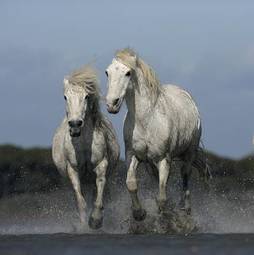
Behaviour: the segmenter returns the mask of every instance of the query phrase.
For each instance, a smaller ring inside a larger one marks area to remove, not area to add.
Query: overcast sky
[[[201,112],[203,124],[203,138],[206,148],[219,154],[236,157],[252,152],[252,138],[254,131],[254,1],[206,1],[130,0],[126,1],[116,0],[66,1],[54,0],[0,0],[0,143],[12,143],[24,146],[49,146],[55,129],[64,115],[64,103],[62,91],[62,82],[64,75],[88,62],[94,62],[100,74],[102,92],[105,96],[106,84],[104,70],[111,61],[115,50],[128,46],[133,47],[156,71],[162,83],[173,83],[188,89],[195,98]],[[122,148],[122,122],[126,109],[122,108],[120,115],[109,116],[117,130]]]

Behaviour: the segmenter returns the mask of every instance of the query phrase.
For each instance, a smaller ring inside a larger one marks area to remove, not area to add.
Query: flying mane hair
[[[157,94],[159,93],[161,89],[160,82],[156,75],[156,74],[153,69],[140,58],[135,51],[130,48],[125,48],[117,51],[115,55],[116,59],[118,60],[128,67],[135,71],[136,67],[140,68],[142,72],[147,86],[151,89],[153,93]]]
[[[66,77],[68,80],[70,84],[84,88],[88,94],[91,94],[98,98],[99,98],[99,89],[98,84],[99,82],[97,77],[97,73],[91,66],[87,65],[83,67],[79,69],[78,69],[71,73],[71,75]]]
[[[89,95],[90,95],[89,100],[89,110],[93,120],[96,125],[100,125],[101,119],[102,119],[99,102],[100,98],[99,83],[95,69],[88,65],[87,65],[83,67],[74,71],[68,76],[66,76],[66,78],[71,86],[76,86],[82,88],[84,88]]]

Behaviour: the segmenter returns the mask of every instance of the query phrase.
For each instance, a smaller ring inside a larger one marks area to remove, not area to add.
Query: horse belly
[[[159,138],[157,141],[154,139],[149,139],[149,141],[147,143],[147,158],[152,161],[158,161],[163,158],[167,156],[165,155],[168,154],[168,150],[166,144],[167,143],[164,143],[158,142]]]
[[[168,123],[168,121],[165,117],[164,115],[158,113],[155,117],[150,123],[147,129],[146,139],[147,141],[147,152],[148,158],[153,160],[158,158],[160,159],[164,157],[168,153],[170,130]]]

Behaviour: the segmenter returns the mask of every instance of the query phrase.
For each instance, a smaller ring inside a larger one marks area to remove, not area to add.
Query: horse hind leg
[[[138,187],[137,184],[136,171],[139,163],[136,157],[132,155],[131,160],[127,174],[126,184],[131,197],[132,203],[132,210],[133,218],[138,221],[140,221],[144,220],[146,216],[146,212],[142,207],[139,200],[137,192]]]
[[[103,194],[106,181],[106,177],[105,177],[108,165],[108,163],[107,159],[103,159],[95,169],[96,174],[96,178],[97,196],[94,204],[94,208],[90,216],[89,221],[89,226],[93,229],[97,229],[101,227],[102,227],[103,219]]]
[[[183,188],[182,192],[182,196],[180,204],[181,205],[181,209],[185,210],[187,214],[190,214],[191,212],[191,200],[189,186],[189,180],[191,175],[192,167],[192,163],[194,159],[194,154],[191,154],[185,157],[184,163],[181,169],[182,182]]]

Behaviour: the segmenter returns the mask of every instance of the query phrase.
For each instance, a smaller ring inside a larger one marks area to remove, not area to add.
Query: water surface
[[[190,254],[221,255],[252,255],[254,250],[254,234],[198,234],[185,236],[183,235],[111,235],[94,235],[53,234],[49,235],[40,235],[0,236],[0,253],[6,255],[28,255],[33,254],[42,255],[76,255],[87,254],[91,255],[102,254],[107,255],[132,254],[144,254],[148,255],[163,254],[192,255]]]

